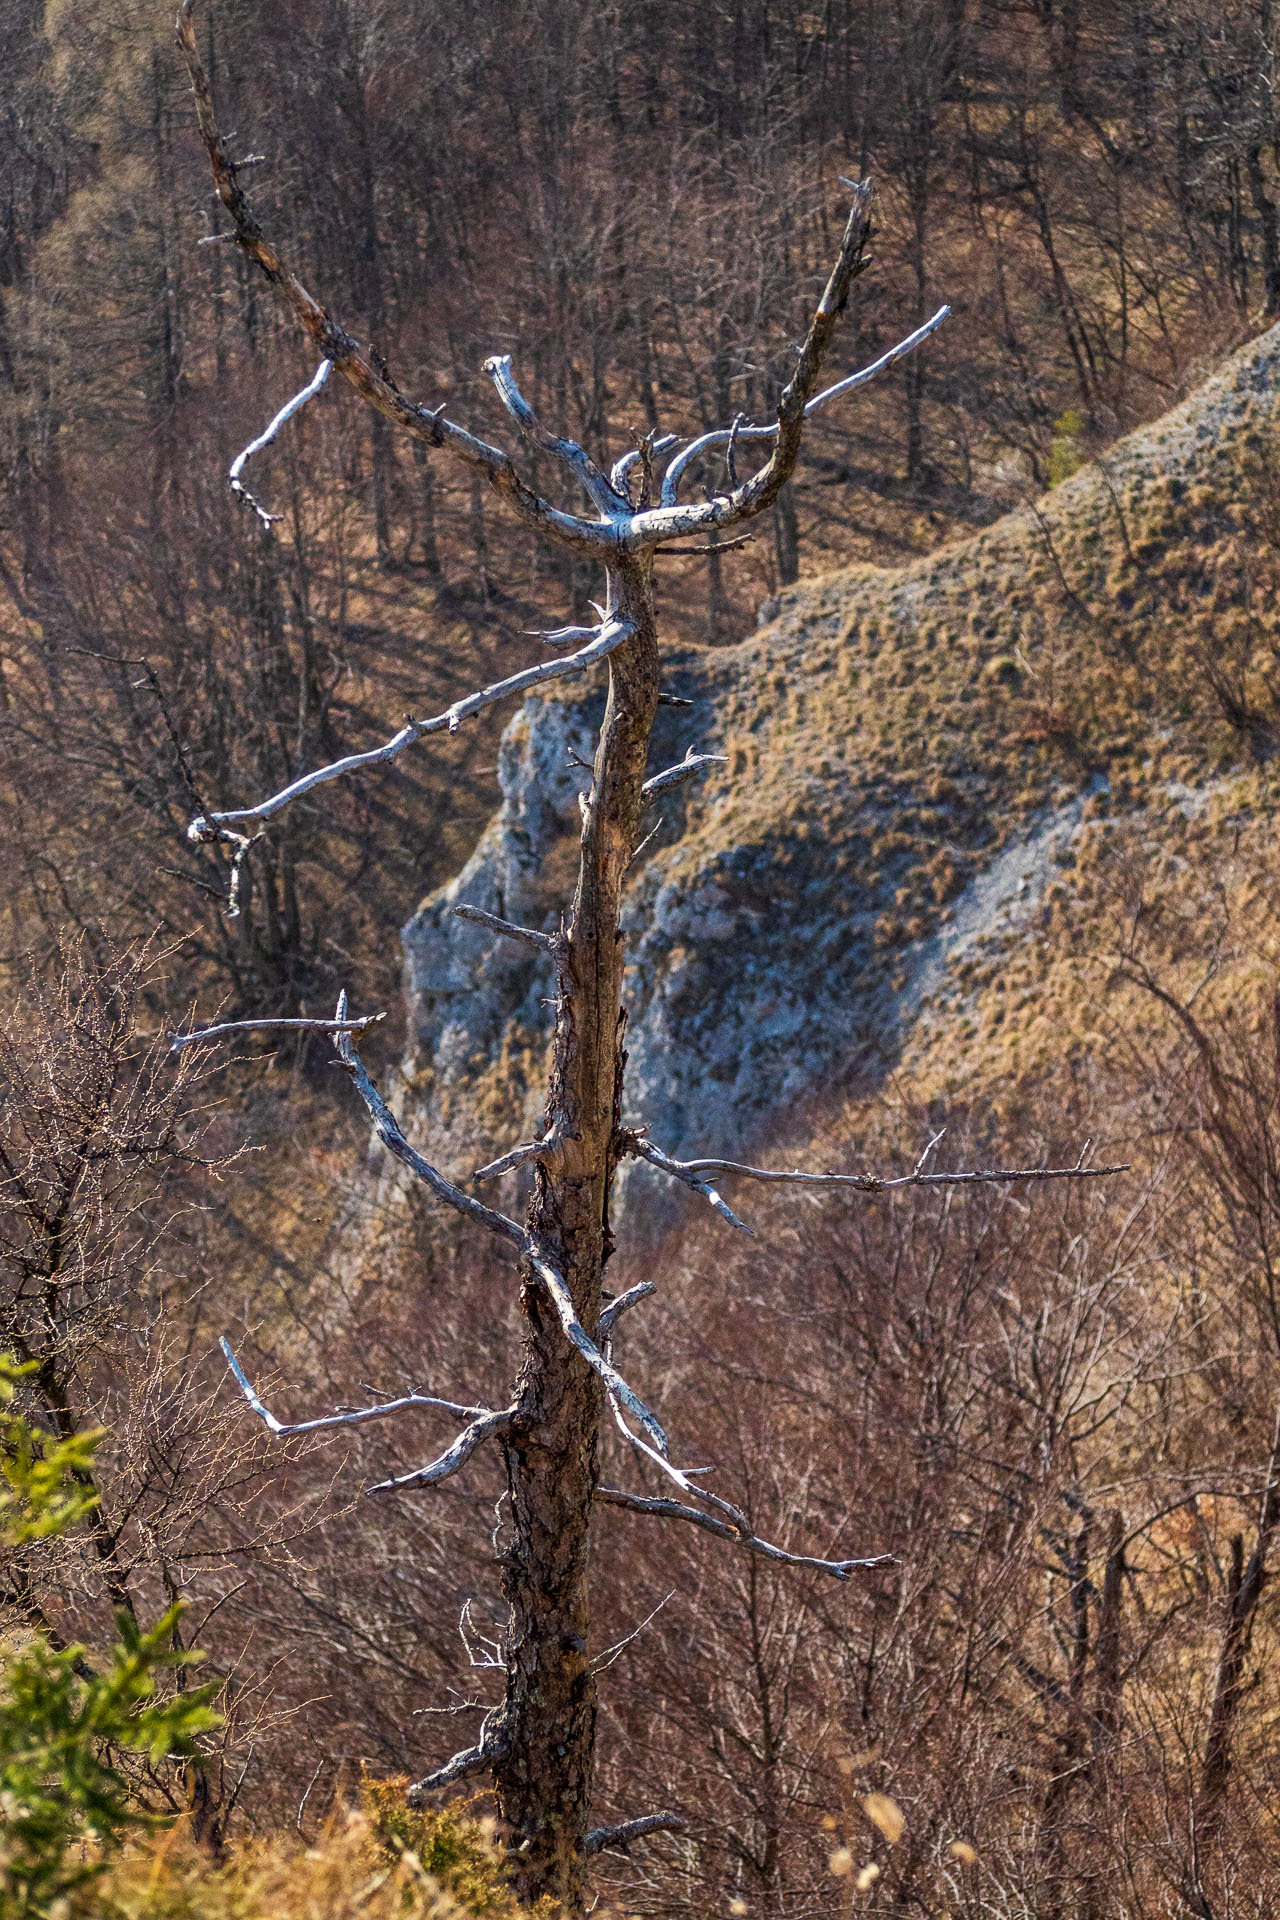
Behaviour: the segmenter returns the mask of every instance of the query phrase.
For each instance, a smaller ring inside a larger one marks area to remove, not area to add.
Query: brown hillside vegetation
[[[723,846],[757,845],[789,886],[788,940],[804,940],[810,902],[826,910],[829,865],[846,859],[845,896],[883,890],[865,921],[864,979],[932,957],[929,934],[958,926],[959,949],[894,1035],[890,1092],[837,1105],[816,1095],[779,1130],[829,1165],[905,1166],[941,1123],[952,1164],[981,1164],[1011,1142],[1029,1164],[1067,1160],[1089,1133],[1133,1172],[1105,1188],[883,1200],[733,1196],[761,1237],[751,1249],[696,1221],[615,1280],[661,1275],[661,1296],[625,1340],[634,1376],[661,1379],[663,1408],[693,1458],[712,1460],[761,1533],[796,1551],[891,1551],[894,1572],[840,1592],[635,1518],[606,1520],[597,1565],[608,1704],[602,1789],[613,1806],[676,1804],[691,1829],[600,1875],[627,1910],[682,1912],[720,1893],[766,1913],[861,1904],[886,1913],[1268,1913],[1274,1900],[1274,1624],[1264,1579],[1275,1549],[1277,1025],[1265,837],[1270,816],[1268,511],[1275,343],[1264,335],[1175,414],[972,542],[895,572],[853,571],[800,592],[738,650],[680,657],[676,684],[725,700],[725,745],[747,768],[694,803],[665,867],[695,891]],[[250,1576],[257,1647],[280,1649],[274,1704],[298,1708],[288,1772],[303,1746],[328,1782],[356,1757],[434,1758],[405,1720],[422,1694],[465,1683],[454,1633],[482,1669],[501,1629],[479,1548],[496,1489],[479,1465],[460,1492],[335,1518],[301,1550],[285,1604],[269,1573]],[[383,1214],[384,1192],[337,1221],[328,1281],[281,1275],[256,1293],[251,1325],[301,1413],[354,1378],[443,1380],[483,1401],[499,1378],[514,1305],[504,1282],[425,1219]],[[413,1446],[388,1429],[345,1450],[344,1486],[413,1465]],[[907,845],[877,843],[857,802],[891,779]],[[317,1182],[327,1168],[302,1142],[271,1162]],[[722,961],[692,919],[683,965]],[[940,826],[956,873],[926,892]],[[879,1793],[903,1813],[879,1827],[863,1809]]]
[[[766,607],[767,625],[734,648],[675,656],[668,683],[694,706],[667,719],[654,761],[666,765],[691,739],[728,757],[660,821],[630,902],[629,1034],[643,1118],[669,1148],[724,1152],[795,1130],[779,1105],[898,1072],[920,1097],[990,1098],[997,1088],[1099,1050],[1110,987],[1140,965],[1160,969],[1181,923],[1179,963],[1227,972],[1262,928],[1279,722],[1274,552],[1280,506],[1280,336],[1263,334],[1172,413],[984,532],[901,568],[852,567],[792,590]],[[426,1124],[498,1151],[493,1119],[537,1077],[542,1013],[509,965],[505,973],[450,916],[457,898],[555,923],[575,816],[573,775],[550,770],[599,696],[532,702],[508,733],[505,806],[467,868],[407,927],[413,1083]]]
[[[483,354],[509,350],[544,418],[615,454],[659,420],[686,430],[772,408],[831,244],[840,173],[877,174],[880,230],[844,344],[862,362],[948,297],[957,315],[921,355],[815,436],[813,457],[752,547],[669,563],[669,690],[654,751],[721,750],[728,763],[668,803],[626,907],[634,1113],[666,1148],[906,1173],[941,1127],[932,1166],[1129,1162],[1114,1182],[818,1196],[724,1180],[755,1241],[636,1178],[620,1211],[609,1285],[659,1284],[618,1335],[623,1361],[691,1464],[789,1554],[893,1556],[847,1582],[603,1502],[593,1518],[590,1658],[600,1682],[595,1822],[671,1808],[685,1825],[593,1857],[601,1912],[787,1920],[867,1912],[904,1920],[1269,1920],[1280,1908],[1280,1428],[1280,989],[1273,840],[1280,719],[1280,329],[1275,27],[1267,7],[833,0],[827,5],[408,0],[402,7],[229,0],[201,14],[201,47],[271,231],[413,392],[497,433]],[[439,1412],[276,1441],[232,1391],[216,1341],[224,1332],[282,1420],[415,1389],[499,1407],[521,1334],[514,1277],[390,1180],[346,1085],[315,1042],[168,1055],[167,1027],[189,1014],[330,1013],[338,986],[391,1015],[367,1050],[392,1106],[459,1176],[535,1124],[547,980],[503,964],[449,913],[456,898],[559,916],[592,701],[543,699],[277,818],[244,862],[235,916],[226,851],[187,840],[192,813],[245,802],[536,654],[526,629],[584,615],[579,568],[542,561],[489,500],[325,390],[254,468],[270,534],[228,492],[228,463],[311,371],[218,224],[163,9],[0,3],[0,791],[0,971],[0,1345],[31,1361],[24,1410],[60,1438],[105,1423],[93,1525],[0,1569],[3,1643],[110,1644],[117,1611],[150,1620],[180,1597],[227,1716],[198,1770],[141,1769],[138,1795],[169,1827],[127,1849],[107,1886],[136,1920],[510,1911],[509,1892],[470,1814],[408,1815],[396,1787],[468,1742],[502,1686],[504,1473],[480,1453],[446,1487],[367,1497],[445,1444]],[[600,1476],[657,1496],[665,1484],[607,1430]]]

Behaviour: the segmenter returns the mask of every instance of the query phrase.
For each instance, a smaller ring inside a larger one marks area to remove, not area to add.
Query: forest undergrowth
[[[893,1566],[840,1585],[607,1513],[596,1551],[601,1816],[671,1805],[688,1824],[597,1860],[601,1910],[648,1915],[928,1915],[931,1920],[1262,1920],[1280,1907],[1276,1557],[1280,1549],[1280,958],[1275,943],[1277,449],[1269,402],[1185,481],[1179,439],[1140,434],[1280,310],[1273,26],[1260,6],[738,5],[273,6],[230,0],[204,20],[205,55],[281,238],[416,393],[484,422],[483,355],[508,350],[547,420],[616,452],[638,431],[770,411],[826,252],[840,173],[876,174],[880,228],[847,348],[867,359],[947,298],[956,319],[856,414],[822,426],[811,462],[751,547],[664,563],[674,633],[706,684],[740,672],[728,718],[736,831],[810,805],[777,774],[796,750],[902,792],[892,820],[835,779],[779,857],[780,884],[849,832],[843,887],[870,913],[866,981],[900,995],[986,855],[1106,775],[1036,909],[963,954],[884,1075],[858,1070],[778,1117],[771,1140],[820,1160],[907,1172],[940,1126],[957,1161],[1070,1162],[1086,1138],[1129,1170],[1098,1187],[759,1202],[752,1245],[681,1214],[610,1269],[618,1291],[660,1270],[664,1288],[619,1343],[758,1530],[796,1551],[892,1554]],[[271,828],[246,863],[235,917],[225,854],[186,840],[192,813],[243,801],[535,657],[528,629],[584,616],[582,577],[541,563],[481,490],[453,484],[327,391],[265,457],[255,483],[279,522],[267,534],[226,487],[229,462],[310,372],[218,226],[164,9],[77,8],[0,5],[0,790],[0,973],[0,1347],[24,1361],[23,1412],[61,1443],[104,1427],[83,1527],[0,1569],[5,1658],[39,1635],[105,1659],[118,1622],[174,1617],[171,1653],[204,1650],[222,1724],[201,1729],[199,1762],[159,1760],[138,1790],[164,1830],[125,1839],[100,1887],[135,1920],[509,1913],[486,1803],[402,1817],[394,1787],[462,1745],[491,1701],[503,1619],[487,1551],[503,1494],[492,1464],[425,1495],[368,1498],[366,1487],[416,1463],[430,1423],[275,1442],[230,1393],[216,1338],[230,1327],[282,1418],[414,1385],[498,1405],[518,1330],[510,1276],[382,1182],[362,1120],[316,1041],[173,1056],[168,1033],[189,1015],[330,1014],[340,985],[390,1015],[368,1047],[392,1104],[405,1103],[397,928],[465,859],[491,812],[500,718]],[[805,654],[826,649],[842,691],[823,705],[803,678]],[[699,860],[696,819],[674,862]]]

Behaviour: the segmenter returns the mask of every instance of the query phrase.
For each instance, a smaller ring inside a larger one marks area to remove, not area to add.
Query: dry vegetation
[[[776,529],[730,562],[671,567],[682,684],[719,716],[731,762],[640,882],[726,889],[745,913],[783,897],[803,939],[793,969],[837,972],[861,1022],[842,1082],[771,1131],[824,1157],[907,1165],[937,1124],[957,1154],[1068,1158],[1090,1133],[1134,1169],[1110,1190],[757,1205],[758,1251],[683,1221],[615,1286],[663,1268],[663,1298],[626,1329],[627,1359],[762,1531],[804,1550],[893,1552],[894,1570],[847,1589],[606,1515],[598,1557],[603,1815],[677,1805],[690,1828],[599,1863],[603,1897],[625,1913],[878,1914],[1263,1920],[1280,1906],[1275,1475],[1280,1061],[1273,828],[1278,679],[1276,346],[1257,341],[1185,409],[1139,432],[1276,308],[1272,45],[1256,8],[725,7],[264,8],[239,0],[215,12],[209,56],[245,144],[268,149],[254,187],[337,306],[359,317],[405,379],[475,416],[482,352],[513,350],[548,418],[620,445],[657,410],[690,424],[771,402],[825,232],[833,175],[866,158],[884,179],[884,232],[856,351],[868,354],[944,296],[958,322],[846,432],[834,422]],[[137,1919],[490,1911],[411,1835],[380,1855],[383,1810],[343,1811],[355,1773],[417,1774],[471,1735],[501,1623],[486,1553],[499,1479],[479,1462],[447,1491],[371,1504],[360,1487],[417,1459],[415,1430],[270,1453],[226,1397],[210,1351],[224,1325],[250,1330],[277,1408],[304,1415],[378,1385],[437,1384],[487,1404],[506,1375],[516,1308],[504,1276],[365,1178],[363,1132],[307,1048],[246,1056],[184,1085],[161,1034],[196,992],[206,1013],[326,1008],[339,978],[394,1005],[397,925],[464,858],[490,807],[496,725],[276,832],[256,852],[242,916],[225,917],[226,865],[182,840],[194,803],[239,801],[522,653],[519,629],[579,606],[572,567],[551,576],[475,493],[455,491],[327,394],[272,456],[262,486],[284,518],[268,542],[224,488],[226,462],[298,380],[296,356],[210,220],[166,14],[0,9],[7,72],[0,235],[0,758],[5,975],[38,981],[0,1034],[4,1340],[42,1363],[32,1410],[58,1431],[109,1421],[97,1540],[6,1575],[5,1605],[24,1624],[101,1644],[113,1604],[152,1612],[177,1593],[226,1688],[227,1727],[205,1774],[147,1783],[189,1826],[125,1854],[111,1896]],[[984,872],[1061,819],[1025,907],[1000,896],[917,1007],[912,988]],[[725,983],[708,959],[691,1014],[718,1007]],[[117,955],[159,928],[164,966]]]

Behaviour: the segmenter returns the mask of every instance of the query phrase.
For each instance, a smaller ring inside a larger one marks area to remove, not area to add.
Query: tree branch
[[[624,1134],[621,1152],[644,1160],[673,1177],[704,1197],[715,1210],[733,1226],[750,1237],[755,1237],[753,1230],[727,1204],[714,1186],[691,1170],[691,1163],[682,1163],[673,1159],[645,1138],[640,1130]]]
[[[657,1831],[684,1831],[689,1823],[682,1816],[670,1811],[660,1811],[613,1826],[596,1828],[589,1831],[585,1841],[585,1851],[590,1857],[603,1849],[615,1847],[626,1851],[629,1842]]]
[[[818,1557],[793,1554],[717,1517],[673,1500],[640,1495],[607,1486],[598,1486],[595,1497],[605,1503],[653,1516],[679,1519],[741,1546],[749,1551],[783,1564],[812,1567],[845,1581],[852,1572],[896,1564],[895,1556],[888,1554],[842,1560],[829,1560]]]
[[[683,784],[714,765],[728,763],[728,756],[719,754],[698,753],[690,746],[683,761],[646,780],[641,788],[642,800],[649,801],[666,791]]]
[[[500,700],[556,679],[586,672],[632,635],[633,624],[613,617],[597,630],[591,643],[571,655],[539,663],[460,700],[440,714],[425,720],[408,719],[399,731],[381,747],[347,756],[302,776],[272,796],[252,807],[197,816],[188,829],[188,838],[197,843],[214,839],[228,823],[266,819],[315,787],[365,768],[392,762],[409,746],[430,733],[441,731],[455,732],[463,720]]]
[[[483,909],[469,904],[458,904],[453,909],[454,914],[461,919],[481,926],[501,936],[532,945],[544,951],[553,953],[558,951],[560,944],[555,935],[517,925]]]
[[[712,1175],[745,1177],[760,1182],[832,1189],[840,1187],[872,1195],[914,1187],[1040,1182],[1109,1178],[1129,1170],[1129,1162],[1094,1168],[1083,1164],[1091,1143],[1087,1143],[1076,1165],[1064,1168],[995,1169],[924,1173],[923,1162],[937,1141],[935,1137],[911,1174],[893,1177],[862,1173],[816,1173],[799,1170],[772,1170],[716,1158],[677,1161],[664,1153],[637,1131],[623,1133],[621,1151],[646,1160],[704,1195],[736,1225],[743,1226],[706,1181]]]
[[[569,468],[601,513],[608,518],[631,510],[629,501],[616,490],[583,447],[572,439],[556,437],[540,423],[533,409],[520,392],[513,374],[511,355],[493,355],[483,362],[483,370],[490,375],[505,408],[518,424],[523,435]]]
[[[189,74],[200,132],[207,150],[218,195],[232,223],[238,243],[285,300],[321,352],[360,396],[391,422],[432,447],[442,447],[474,471],[480,471],[523,520],[559,544],[584,555],[600,556],[614,544],[614,528],[554,509],[519,476],[509,455],[427,408],[407,400],[355,340],[300,283],[265,236],[244,191],[217,124],[211,89],[199,55],[192,17],[194,0],[182,0],[176,20],[176,36]]]
[[[442,1766],[410,1786],[405,1798],[411,1807],[420,1808],[424,1796],[456,1781],[487,1770],[509,1752],[510,1738],[499,1715],[502,1709],[491,1709],[482,1725],[476,1744],[454,1756]]]
[[[710,431],[691,443],[670,463],[662,483],[661,504],[669,507],[676,503],[681,480],[690,464],[704,454],[720,447],[731,448],[743,443],[771,440],[779,433],[778,423],[764,425],[737,423],[733,426]],[[872,381],[924,342],[951,314],[951,307],[945,304],[924,324],[868,366],[849,375],[807,401],[803,411],[806,417],[831,401]]]
[[[309,383],[280,409],[263,433],[242,450],[230,467],[228,477],[232,489],[255,513],[268,531],[281,516],[269,514],[242,483],[240,476],[248,460],[271,442],[284,424],[320,390],[332,368],[333,362],[326,358],[320,364]]]
[[[263,1403],[242,1369],[234,1352],[225,1336],[220,1336],[219,1345],[248,1404],[275,1436],[289,1436],[347,1425],[357,1425],[409,1409],[423,1407],[442,1410],[466,1417],[478,1416],[492,1420],[502,1417],[482,1408],[454,1403],[437,1397],[415,1393],[364,1408],[337,1413],[296,1423],[281,1422]]]
[[[773,449],[767,462],[755,475],[726,495],[697,505],[669,504],[635,514],[626,527],[626,543],[635,551],[649,550],[672,537],[727,526],[758,516],[772,504],[794,470],[802,441],[806,410],[854,279],[864,270],[870,227],[870,184],[857,186],[836,262],[809,327],[794,372],[779,401]]]
[[[625,1313],[644,1299],[656,1295],[657,1289],[653,1282],[640,1282],[606,1305],[599,1318],[598,1327],[599,1336],[603,1340],[611,1337],[618,1321]]]
[[[463,1430],[449,1448],[424,1467],[373,1485],[367,1489],[369,1494],[406,1490],[440,1483],[458,1470],[487,1438],[510,1428],[515,1417],[515,1407],[510,1407],[502,1410],[483,1412]]]
[[[421,1178],[439,1199],[515,1247],[539,1278],[555,1310],[567,1339],[651,1436],[663,1457],[668,1450],[665,1432],[656,1417],[600,1351],[581,1325],[565,1282],[528,1230],[458,1188],[410,1145],[356,1053],[349,1032],[339,1032],[334,1039],[338,1057],[350,1075],[370,1115],[377,1137],[398,1160]],[[345,1021],[345,992],[339,997],[337,1021]]]
[[[483,1181],[499,1177],[532,1160],[545,1160],[554,1155],[562,1144],[562,1137],[553,1131],[537,1140],[519,1145],[500,1157],[476,1170],[472,1175],[473,1182]]]
[[[172,1032],[170,1052],[178,1053],[189,1044],[213,1039],[227,1034],[261,1030],[297,1030],[328,1033],[343,1032],[359,1032],[386,1019],[385,1011],[343,1022],[306,1018],[258,1018],[227,1022],[183,1034]]]

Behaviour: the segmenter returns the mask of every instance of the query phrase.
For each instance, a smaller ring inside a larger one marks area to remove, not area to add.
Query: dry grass
[[[183,1824],[130,1847],[93,1889],[92,1912],[119,1920],[357,1920],[465,1920],[515,1920],[518,1910],[504,1885],[502,1857],[492,1841],[492,1824],[455,1809],[428,1815],[411,1814],[403,1804],[403,1781],[366,1782],[359,1807],[338,1807],[312,1844],[288,1830],[235,1844],[216,1867],[194,1846]]]

